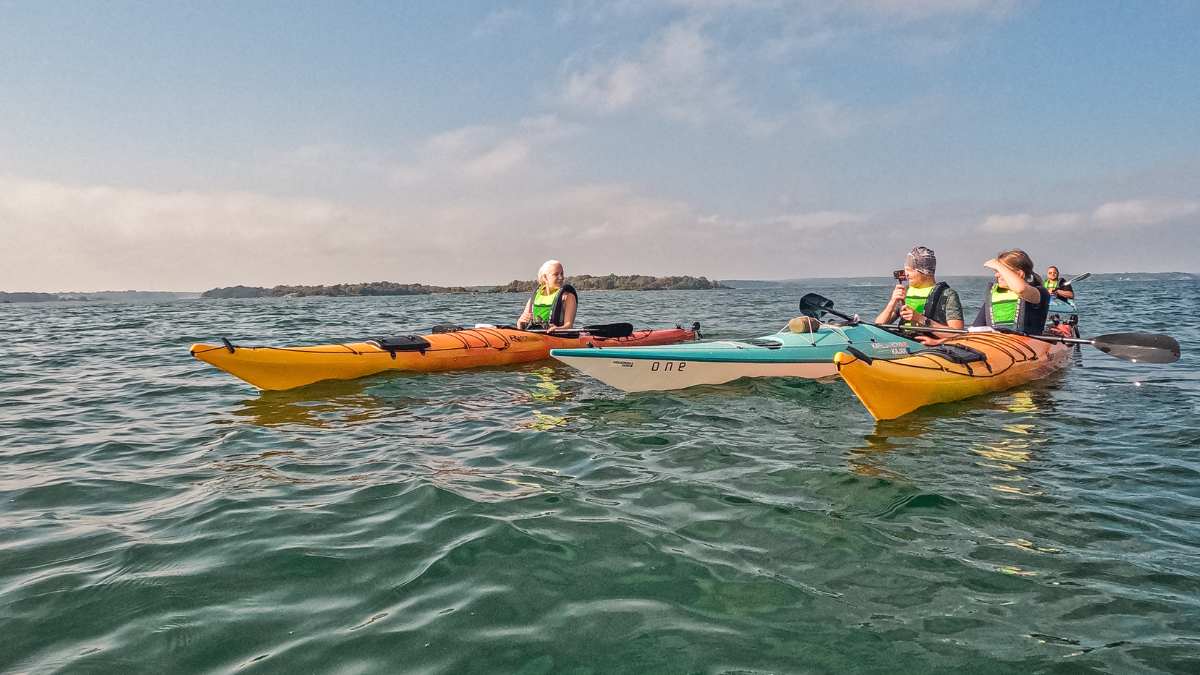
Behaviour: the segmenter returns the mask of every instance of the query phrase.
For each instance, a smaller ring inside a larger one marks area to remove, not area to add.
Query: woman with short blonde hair
[[[548,260],[540,267],[534,292],[528,301],[517,323],[518,329],[543,328],[549,332],[573,327],[577,311],[578,299],[576,290],[570,285],[565,283],[565,273],[562,263],[556,260]]]

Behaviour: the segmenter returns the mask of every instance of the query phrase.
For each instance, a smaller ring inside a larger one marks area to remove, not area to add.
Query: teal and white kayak
[[[1071,335],[1076,338],[1080,337],[1078,327],[1079,317],[1077,308],[1075,302],[1070,299],[1052,298],[1048,310],[1048,326],[1055,327],[1062,325],[1069,326]]]
[[[1058,298],[1052,298],[1050,304],[1048,311],[1049,315],[1058,314],[1074,315],[1078,313],[1076,305],[1073,300],[1066,300]]]
[[[919,343],[871,326],[823,324],[814,332],[795,333],[786,331],[746,340],[727,340],[654,347],[595,347],[551,350],[553,357],[613,387],[629,392],[683,389],[690,386],[719,384],[747,377],[795,377],[815,379],[832,377],[837,373],[832,356],[850,346],[868,354],[884,357],[901,356],[924,347]]]

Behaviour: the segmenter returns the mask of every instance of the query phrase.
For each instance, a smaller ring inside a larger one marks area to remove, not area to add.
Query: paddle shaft
[[[864,325],[868,325],[892,332],[947,333],[969,335],[986,334],[986,331],[971,331],[963,329],[943,328],[920,326],[906,326],[884,325],[864,321],[854,316],[847,315],[831,308],[823,307],[822,310],[844,319]],[[1045,335],[1034,335],[1012,331],[995,331],[999,332],[1013,334],[1051,342],[1059,342],[1071,344],[1085,344],[1095,346],[1095,341],[1088,339],[1079,339]]]
[[[527,332],[569,338],[578,337],[584,333],[596,337],[604,338],[627,337],[633,333],[633,325],[626,323],[617,323],[615,324],[607,324],[587,326],[580,328],[563,329],[550,332],[546,329],[518,329]]]

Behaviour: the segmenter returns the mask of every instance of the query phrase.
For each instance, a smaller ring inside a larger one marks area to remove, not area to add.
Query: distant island
[[[69,301],[165,301],[198,298],[200,294],[195,292],[136,291],[132,290],[121,291],[49,293],[33,292],[6,292],[0,291],[0,303],[64,302]]]
[[[529,280],[513,280],[507,284],[498,286],[437,286],[421,284],[404,284],[392,282],[379,282],[327,285],[280,285],[269,288],[242,285],[211,289],[201,294],[201,298],[307,297],[311,296],[342,297],[420,295],[454,293],[528,293],[534,290],[537,282]],[[604,276],[582,275],[568,277],[565,281],[581,291],[588,290],[707,290],[729,288],[705,277],[679,276],[660,277],[641,275],[620,275],[610,274]]]
[[[302,285],[281,285],[269,288],[239,285],[212,289],[204,292],[120,291],[49,293],[37,292],[0,292],[0,304],[82,301],[152,302],[202,298],[240,298],[321,296],[338,297],[417,295],[460,293],[530,293],[536,282],[528,280],[514,280],[506,284],[495,286],[442,286],[385,282],[306,286]],[[829,281],[882,283],[886,285],[893,283],[889,277],[823,277],[770,280],[737,279],[727,280],[710,280],[706,277],[680,276],[617,275],[611,274],[602,276],[580,275],[566,278],[568,282],[581,291],[604,290],[678,290],[759,289],[804,286]],[[1091,278],[1097,281],[1129,282],[1166,281],[1200,281],[1200,274],[1184,272],[1133,272],[1113,273],[1094,273]],[[986,275],[951,277],[946,278],[985,279]],[[1075,276],[1076,271],[1070,271],[1065,277]]]

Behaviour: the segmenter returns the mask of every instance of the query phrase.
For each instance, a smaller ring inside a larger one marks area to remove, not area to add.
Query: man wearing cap
[[[964,325],[961,302],[957,293],[944,282],[939,282],[935,280],[936,261],[935,252],[925,246],[917,246],[908,253],[903,272],[896,272],[897,284],[887,305],[874,322],[884,324],[896,321],[902,325],[941,328],[962,329]],[[935,344],[943,337],[949,337],[954,334],[923,333],[914,338],[928,344]]]

